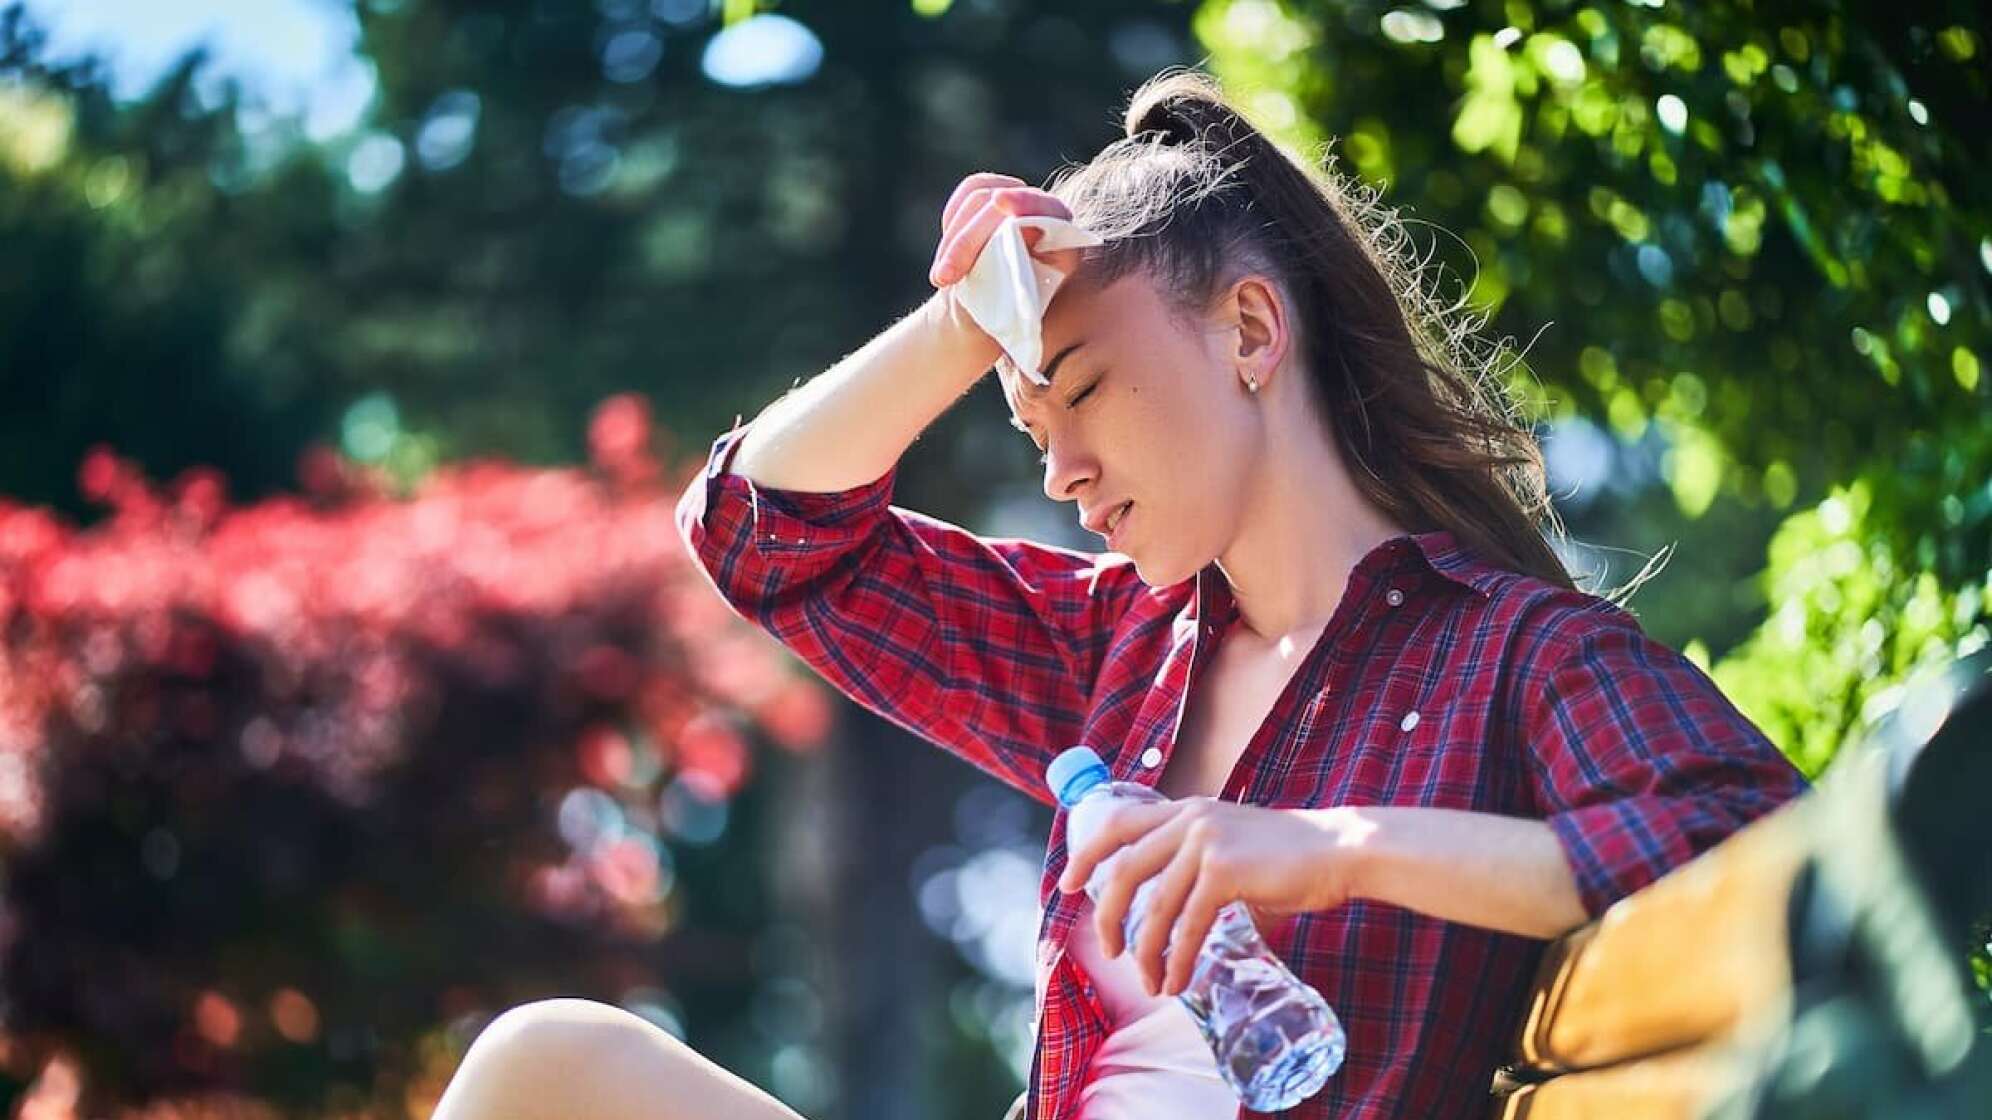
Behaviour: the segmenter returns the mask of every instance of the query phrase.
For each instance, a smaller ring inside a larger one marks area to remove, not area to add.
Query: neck
[[[1272,416],[1293,418],[1286,423],[1268,420],[1264,453],[1248,489],[1249,496],[1237,536],[1217,560],[1239,609],[1239,623],[1262,640],[1273,643],[1324,628],[1341,602],[1353,567],[1379,544],[1405,532],[1355,488],[1329,434],[1303,409],[1278,409]]]

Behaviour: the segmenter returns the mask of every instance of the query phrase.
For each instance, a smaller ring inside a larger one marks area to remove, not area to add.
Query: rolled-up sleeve
[[[1540,645],[1541,663],[1523,674],[1522,722],[1540,804],[1567,857],[1588,915],[1598,917],[1613,903],[1653,881],[1808,788],[1803,776],[1691,660],[1645,635],[1629,614],[1610,608],[1564,613]]]
[[[705,576],[736,613],[765,630],[854,701],[1041,800],[1043,768],[1057,751],[1077,740],[1116,626],[1142,585],[1127,558],[973,534],[963,527],[890,505],[897,468],[868,483],[838,492],[816,493],[764,487],[728,470],[745,425],[715,440],[705,468],[684,492],[675,511],[680,535]]]

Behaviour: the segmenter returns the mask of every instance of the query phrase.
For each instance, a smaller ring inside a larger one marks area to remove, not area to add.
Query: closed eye
[[[1066,405],[1067,410],[1075,407],[1094,393],[1099,386],[1099,380],[1095,380],[1092,384],[1073,397]],[[1013,428],[1029,436],[1030,430],[1013,416],[1010,421]],[[1041,467],[1048,461],[1048,449],[1041,449],[1037,461]]]

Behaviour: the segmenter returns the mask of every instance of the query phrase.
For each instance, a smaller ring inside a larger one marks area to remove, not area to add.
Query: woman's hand
[[[942,234],[930,272],[930,283],[941,289],[961,279],[969,272],[987,242],[1004,219],[1014,216],[1047,216],[1071,220],[1071,212],[1061,200],[1014,177],[991,173],[976,173],[961,180],[945,207],[941,219]],[[1069,273],[1078,260],[1078,250],[1061,250],[1045,254],[1038,259]],[[1026,246],[1034,248],[1043,231],[1023,230]]]
[[[1108,958],[1122,951],[1122,923],[1137,889],[1153,876],[1157,881],[1132,951],[1148,991],[1176,994],[1186,986],[1200,949],[1221,907],[1236,900],[1261,913],[1299,913],[1333,908],[1354,897],[1357,862],[1375,826],[1352,807],[1317,810],[1263,808],[1203,797],[1164,802],[1113,805],[1098,834],[1082,849],[1071,853],[1058,888],[1068,893],[1082,889],[1097,865],[1115,856],[1103,891],[1095,903],[1098,939]]]

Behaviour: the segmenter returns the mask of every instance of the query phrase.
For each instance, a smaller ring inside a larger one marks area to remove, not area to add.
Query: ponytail
[[[1126,137],[1055,180],[1051,188],[1105,244],[1084,251],[1078,275],[1104,284],[1138,270],[1154,278],[1173,310],[1186,317],[1201,311],[1234,276],[1254,271],[1275,279],[1290,302],[1313,394],[1355,484],[1367,499],[1414,533],[1442,529],[1492,563],[1567,588],[1575,585],[1545,533],[1563,534],[1549,499],[1541,450],[1500,382],[1499,351],[1477,338],[1485,315],[1455,316],[1425,289],[1394,212],[1376,205],[1376,194],[1332,172],[1299,163],[1235,111],[1209,75],[1174,69],[1151,78],[1133,96],[1124,118]]]

